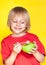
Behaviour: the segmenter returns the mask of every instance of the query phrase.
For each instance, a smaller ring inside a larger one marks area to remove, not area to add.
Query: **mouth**
[[[17,29],[18,30],[23,28],[21,28],[13,27],[15,28],[13,29]]]

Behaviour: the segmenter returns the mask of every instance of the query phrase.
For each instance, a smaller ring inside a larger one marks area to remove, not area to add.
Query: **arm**
[[[43,45],[37,36],[35,36],[34,40],[36,41],[34,41],[36,48],[35,50],[34,48],[34,53],[33,54],[36,59],[40,62],[43,62],[45,57],[44,58],[45,50]]]
[[[43,62],[44,60],[44,55],[39,52],[40,51],[35,51],[33,54],[36,59],[40,62]]]
[[[9,57],[5,60],[5,65],[13,65],[14,62],[17,56],[17,55],[18,54],[13,51]]]
[[[20,44],[16,44],[13,49],[12,53],[11,54],[5,61],[5,65],[13,65],[14,62],[17,56],[20,52],[22,47],[21,46]]]
[[[29,54],[33,54],[33,55],[36,59],[37,60],[40,62],[43,62],[44,60],[44,54],[42,54],[39,50],[38,52],[38,47],[35,41],[34,42],[34,46],[35,44],[36,48],[32,48],[31,52],[29,52]]]

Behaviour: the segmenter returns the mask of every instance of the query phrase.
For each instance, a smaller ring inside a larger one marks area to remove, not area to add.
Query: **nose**
[[[18,20],[17,25],[18,26],[20,26],[20,22]]]

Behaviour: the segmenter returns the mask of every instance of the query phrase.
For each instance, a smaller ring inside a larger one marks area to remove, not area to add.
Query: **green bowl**
[[[27,53],[31,51],[33,49],[31,48],[36,48],[36,45],[35,47],[34,43],[31,42],[27,44],[26,43],[22,46],[22,50]]]

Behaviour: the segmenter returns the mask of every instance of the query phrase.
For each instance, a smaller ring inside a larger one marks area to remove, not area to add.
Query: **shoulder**
[[[29,33],[28,31],[28,36],[33,38],[37,38],[39,37],[35,34],[33,33]]]
[[[4,38],[1,42],[2,43],[8,41],[11,37],[11,35],[8,35],[8,36]]]

